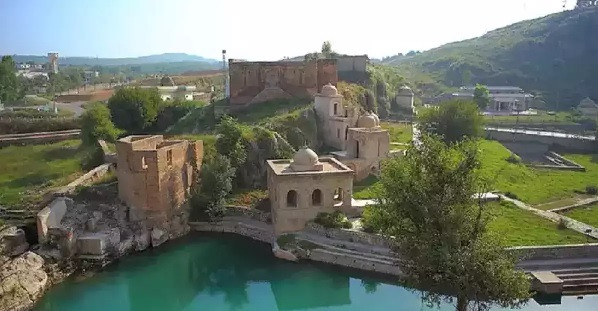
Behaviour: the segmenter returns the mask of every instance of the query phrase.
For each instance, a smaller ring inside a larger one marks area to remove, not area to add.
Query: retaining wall
[[[275,236],[273,228],[271,225],[255,223],[252,221],[238,217],[225,216],[221,221],[215,222],[190,222],[191,229],[197,231],[228,233],[235,233],[259,241],[271,244],[275,241]]]
[[[513,132],[490,129],[486,129],[486,134],[489,139],[493,139],[499,141],[504,141],[531,142],[535,142],[550,145],[556,145],[564,148],[568,150],[587,152],[592,152],[596,150],[596,141],[589,139],[579,138],[574,135],[570,135],[570,137],[556,136],[542,135],[525,132]]]
[[[371,234],[359,231],[344,229],[326,228],[320,225],[311,222],[306,225],[306,227],[303,232],[315,234],[342,241],[365,244],[370,245],[390,248],[392,241],[380,235],[375,234]]]
[[[78,178],[74,181],[56,191],[55,195],[60,196],[73,192],[78,186],[87,185],[101,178],[112,170],[114,170],[114,164],[110,163],[105,163],[91,170],[82,176]]]
[[[533,260],[550,260],[573,259],[581,259],[598,258],[598,244],[579,244],[575,245],[540,246],[526,246],[509,248],[508,250],[514,254],[519,260],[521,262]]]

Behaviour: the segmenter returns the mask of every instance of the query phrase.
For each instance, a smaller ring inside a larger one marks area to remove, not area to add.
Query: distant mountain
[[[204,57],[182,53],[164,53],[162,54],[152,55],[130,58],[104,58],[82,57],[59,57],[59,65],[88,66],[112,66],[135,65],[141,65],[163,63],[194,62],[211,64],[215,64],[219,62],[218,60],[205,58]],[[47,63],[47,56],[17,55],[13,55],[14,60],[17,62],[25,62],[32,61],[36,63]]]
[[[484,36],[464,41],[447,44],[411,57],[397,56],[384,59],[384,64],[397,66],[404,75],[417,83],[429,84],[431,80],[443,86],[454,87],[479,83],[490,85],[514,85],[536,93],[551,106],[565,109],[578,104],[582,98],[589,96],[598,101],[598,7],[593,7],[553,14],[542,18],[520,22],[488,33]]]

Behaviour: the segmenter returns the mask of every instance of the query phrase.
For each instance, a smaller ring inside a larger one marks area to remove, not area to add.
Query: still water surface
[[[82,280],[69,280],[53,288],[47,293],[34,310],[39,311],[152,311],[223,310],[251,311],[289,310],[340,311],[365,310],[426,311],[439,309],[430,309],[423,304],[418,293],[410,291],[387,280],[333,267],[309,263],[292,263],[274,259],[267,246],[238,237],[227,235],[193,235],[160,248],[125,258],[92,277]],[[560,305],[541,306],[532,299],[522,311],[593,311],[598,310],[598,296],[586,296],[582,301],[572,297],[563,297]],[[443,305],[439,311],[455,310],[449,305]]]

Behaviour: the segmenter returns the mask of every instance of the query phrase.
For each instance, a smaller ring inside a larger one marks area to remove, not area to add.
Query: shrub
[[[590,185],[586,186],[586,193],[591,195],[595,195],[598,194],[598,187],[594,185]]]
[[[319,213],[315,218],[314,222],[323,226],[326,228],[340,228],[351,229],[353,225],[352,224],[343,213],[339,211],[336,211],[332,213]]]
[[[94,103],[88,107],[86,111],[83,114],[81,120],[82,125],[81,134],[83,144],[88,145],[88,146],[97,144],[98,140],[104,140],[110,142],[114,142],[118,136],[122,131],[116,128],[110,118],[110,111],[107,106],[101,103]]]
[[[194,183],[190,200],[191,208],[191,218],[198,220],[209,220],[220,217],[224,215],[224,205],[226,196],[232,191],[232,181],[235,171],[231,166],[230,162],[227,157],[218,154],[211,158],[209,162],[204,163],[201,169],[201,173],[198,180]]]
[[[80,120],[77,118],[62,118],[58,117],[52,118],[6,118],[0,117],[0,134],[10,134],[29,133],[36,132],[55,131],[76,129],[80,128]]]
[[[567,229],[569,224],[567,220],[564,218],[560,218],[558,224],[557,223],[557,228],[560,230],[565,230]]]
[[[520,164],[522,160],[521,159],[519,156],[514,153],[511,153],[509,157],[505,160],[508,162],[514,164]]]
[[[384,225],[384,219],[385,219],[382,215],[381,210],[375,206],[366,206],[363,212],[361,220],[362,227],[364,232],[371,233],[377,233],[381,231]]]
[[[508,190],[505,194],[506,197],[517,200],[519,199],[517,195],[516,194],[509,191]]]
[[[116,126],[130,133],[138,133],[152,126],[156,119],[161,106],[164,104],[157,90],[158,89],[125,88],[121,88],[109,99],[108,104],[111,114],[112,120]]]
[[[99,145],[96,144],[92,145],[81,145],[82,151],[83,151],[81,161],[81,167],[85,170],[90,170],[104,163],[104,153],[102,149]]]

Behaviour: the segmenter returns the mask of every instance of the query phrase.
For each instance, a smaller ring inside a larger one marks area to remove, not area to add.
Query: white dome
[[[380,126],[380,120],[378,116],[376,114],[372,113],[371,112],[371,116],[376,120],[376,126]]]
[[[327,83],[329,84],[323,86],[322,89],[321,94],[324,96],[334,96],[338,95],[338,91],[336,87],[330,83]]]
[[[373,116],[375,115],[367,114],[366,115],[360,116],[357,123],[357,127],[360,128],[374,128],[378,126],[379,122],[376,117]]]
[[[306,147],[305,147],[297,151],[293,158],[293,163],[294,165],[305,166],[312,166],[317,164],[319,160],[319,158],[317,154],[312,150]]]
[[[400,88],[398,93],[401,95],[414,95],[414,93],[411,88],[405,85]]]

